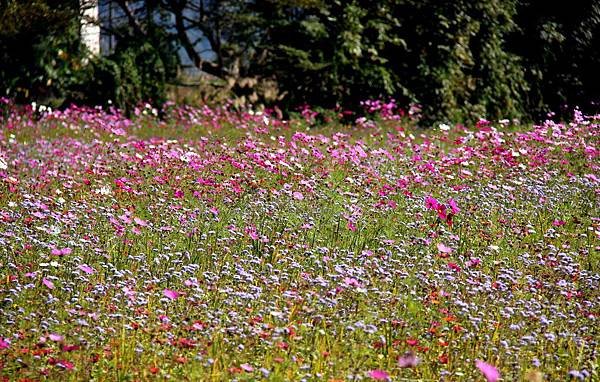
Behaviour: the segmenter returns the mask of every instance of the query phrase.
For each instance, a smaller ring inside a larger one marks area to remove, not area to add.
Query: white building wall
[[[87,47],[92,54],[96,55],[100,55],[100,26],[98,25],[99,13],[98,0],[82,0],[81,3],[83,11],[83,15],[81,23],[81,36],[83,44]]]

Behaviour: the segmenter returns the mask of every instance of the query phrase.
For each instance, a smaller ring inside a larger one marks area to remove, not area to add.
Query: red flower
[[[418,345],[419,341],[416,339],[407,339],[406,342],[409,346],[414,346]]]

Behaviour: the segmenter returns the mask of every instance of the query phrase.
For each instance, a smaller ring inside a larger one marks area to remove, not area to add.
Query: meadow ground
[[[437,126],[429,131],[375,102],[369,116],[344,127],[336,120],[316,126],[310,109],[288,122],[272,115],[170,105],[160,119],[152,108],[138,108],[130,120],[113,111],[73,107],[61,112],[27,108],[18,112],[4,99],[0,132],[0,381],[260,380],[527,381],[599,380],[600,305],[599,118],[577,114],[567,123],[549,122],[532,126],[512,126],[509,121],[482,121],[472,126]]]

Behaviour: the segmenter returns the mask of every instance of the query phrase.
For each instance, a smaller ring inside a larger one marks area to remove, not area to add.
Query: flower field
[[[220,380],[321,381],[381,380],[404,381],[534,381],[600,380],[600,144],[599,118],[575,113],[572,121],[527,126],[482,120],[474,126],[445,125],[423,130],[392,107],[370,102],[369,116],[344,126],[339,118],[315,125],[318,114],[307,108],[289,121],[270,113],[234,112],[226,108],[166,107],[163,111],[141,106],[128,118],[114,110],[76,108],[56,112],[33,107],[18,110],[3,99],[0,132],[0,381],[71,381]]]

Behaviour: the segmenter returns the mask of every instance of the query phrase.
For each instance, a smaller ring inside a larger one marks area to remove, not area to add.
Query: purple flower
[[[412,368],[416,367],[419,363],[420,361],[416,356],[414,352],[410,351],[408,351],[398,358],[398,366],[401,368]]]

